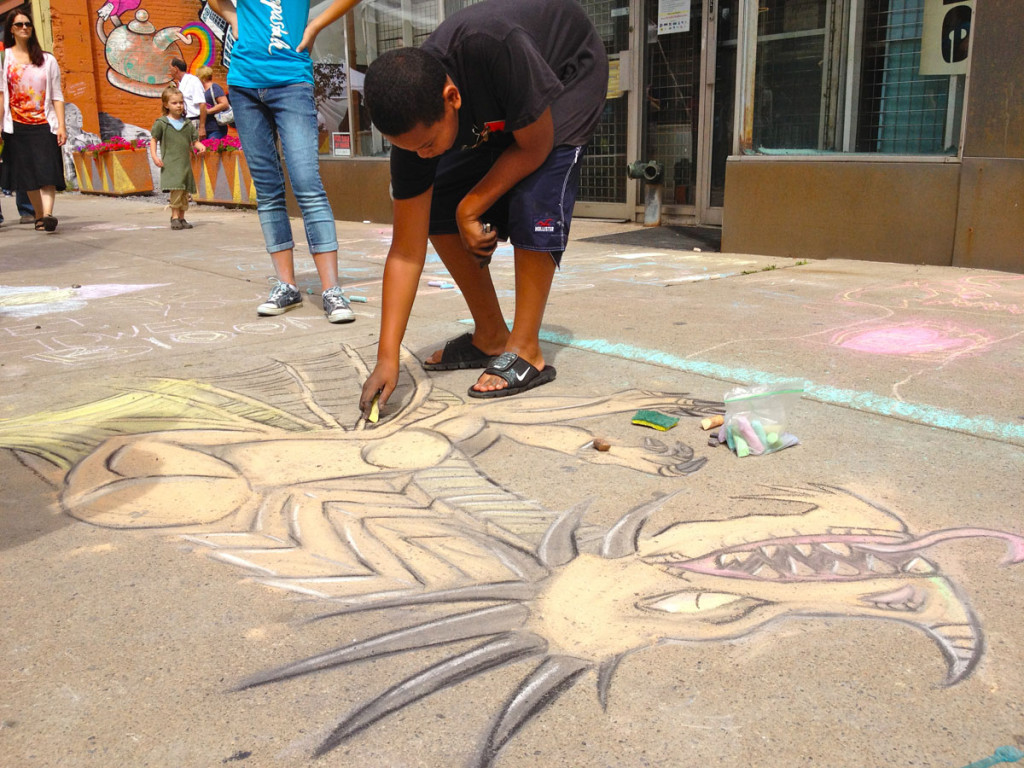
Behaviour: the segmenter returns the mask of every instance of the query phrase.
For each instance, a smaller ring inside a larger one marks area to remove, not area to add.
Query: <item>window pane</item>
[[[844,151],[897,154],[957,154],[962,114],[965,76],[920,75],[925,0],[761,0],[759,4],[751,150],[769,154]]]
[[[956,153],[957,146],[947,146],[947,124],[949,120],[950,76],[919,75],[924,0],[866,0],[862,73],[856,151],[907,154]],[[954,97],[959,102],[960,90],[954,81]],[[949,131],[950,136],[958,136],[958,131]],[[953,111],[958,123],[958,110]]]
[[[823,78],[825,51],[826,0],[766,0],[759,9],[753,135],[754,148],[823,150],[821,135]]]

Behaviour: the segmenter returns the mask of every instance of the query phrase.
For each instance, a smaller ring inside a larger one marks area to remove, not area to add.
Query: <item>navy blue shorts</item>
[[[562,145],[555,147],[539,168],[516,185],[489,209],[481,220],[491,224],[501,240],[509,240],[514,247],[534,251],[549,252],[557,265],[567,245],[571,220],[579,184],[580,170],[584,147]],[[429,234],[436,235],[460,233],[455,216],[457,205],[491,168],[501,153],[477,149],[447,154],[441,158],[435,176],[432,199]]]

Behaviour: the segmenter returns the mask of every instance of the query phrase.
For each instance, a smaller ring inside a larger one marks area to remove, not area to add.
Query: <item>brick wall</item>
[[[180,58],[189,64],[191,72],[208,61],[213,68],[215,81],[225,88],[226,72],[220,65],[220,42],[207,33],[200,21],[201,0],[50,0],[54,52],[61,65],[66,102],[77,105],[82,114],[84,131],[106,137],[118,132],[121,123],[148,131],[161,112],[160,92],[169,82],[167,70],[171,58]],[[120,14],[117,25],[113,16],[103,19],[98,14],[101,8],[112,5]],[[122,133],[135,133],[127,128]]]

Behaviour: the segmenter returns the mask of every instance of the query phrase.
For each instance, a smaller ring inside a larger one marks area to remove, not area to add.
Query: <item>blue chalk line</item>
[[[996,749],[994,754],[990,757],[971,763],[963,768],[988,768],[1000,763],[1009,763],[1016,762],[1024,758],[1024,752],[1012,746],[1004,746]]]
[[[821,385],[806,381],[804,389],[805,396],[823,403],[845,406],[855,410],[900,418],[938,428],[989,437],[1006,442],[1024,442],[1024,425],[1002,422],[989,417],[973,417],[936,407],[909,403],[873,393]],[[688,373],[750,385],[755,384],[775,385],[793,381],[793,377],[778,375],[750,368],[731,366],[683,358],[668,353],[600,339],[579,339],[566,335],[542,330],[540,336],[542,340],[572,348],[658,365]]]

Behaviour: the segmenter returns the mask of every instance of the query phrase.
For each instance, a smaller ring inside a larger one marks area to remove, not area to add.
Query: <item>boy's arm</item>
[[[457,206],[456,216],[463,241],[469,251],[479,256],[487,256],[494,250],[496,243],[495,234],[485,234],[479,220],[490,207],[516,184],[541,166],[550,154],[554,144],[554,130],[550,107],[536,121],[513,133],[514,141],[500,156],[488,172]]]
[[[432,189],[413,198],[394,201],[394,232],[384,268],[382,309],[376,366],[362,389],[359,406],[363,413],[369,412],[374,396],[380,393],[380,403],[385,404],[397,385],[401,345],[416,294],[426,255]]]
[[[305,29],[302,40],[295,50],[300,51],[311,51],[312,47],[319,32],[331,24],[358,4],[360,0],[335,0],[332,4],[310,21]]]

